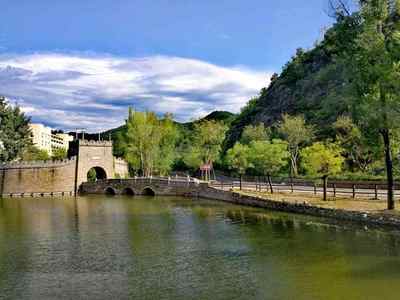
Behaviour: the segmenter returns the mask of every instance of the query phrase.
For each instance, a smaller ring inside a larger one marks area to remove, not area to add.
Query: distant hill
[[[236,117],[236,115],[230,112],[224,111],[215,111],[200,119],[190,122],[183,123],[175,122],[175,123],[181,130],[188,131],[192,130],[194,124],[200,122],[204,120],[212,120],[219,121],[223,122],[229,126]],[[118,145],[118,136],[124,134],[126,130],[126,125],[122,125],[118,127],[113,129],[112,129],[99,133],[94,133],[90,134],[85,132],[85,139],[92,140],[99,140],[99,135],[102,140],[106,140],[111,139],[115,144],[114,150],[114,154],[118,156],[123,155],[120,152]],[[69,132],[69,134],[75,136],[75,132]],[[80,132],[77,137],[82,138],[82,134]]]
[[[223,122],[229,126],[234,121],[237,116],[237,115],[230,112],[224,111],[214,111],[206,116],[197,120],[190,122],[182,123],[178,123],[177,122],[178,126],[182,126],[184,128],[189,130],[193,129],[193,125],[200,122],[205,120],[209,121],[213,120],[214,121],[218,121]]]

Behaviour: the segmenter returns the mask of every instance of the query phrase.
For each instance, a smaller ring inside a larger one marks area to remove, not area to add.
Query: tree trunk
[[[290,162],[291,160],[290,171],[290,176],[293,177],[297,177],[298,173],[297,167],[298,151],[299,150],[293,149],[291,153]]]
[[[268,173],[267,176],[268,182],[270,189],[272,195],[274,191],[273,192],[273,187],[271,177]]]
[[[387,129],[382,129],[380,132],[382,135],[384,143],[385,155],[385,159],[387,178],[387,205],[388,210],[392,210],[395,208],[394,195],[394,188],[393,167],[392,156],[391,151],[390,138],[390,134],[388,129],[386,128]]]
[[[323,200],[326,201],[327,201],[327,197],[328,181],[328,177],[329,176],[325,175],[323,177]]]

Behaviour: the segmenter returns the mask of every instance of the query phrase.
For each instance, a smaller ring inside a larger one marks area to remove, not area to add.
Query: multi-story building
[[[47,151],[49,155],[52,155],[53,151],[57,149],[63,148],[68,151],[69,142],[73,140],[73,137],[67,134],[61,133],[53,133],[52,129],[42,124],[30,124],[30,127],[32,135],[32,141],[35,146],[40,149]]]

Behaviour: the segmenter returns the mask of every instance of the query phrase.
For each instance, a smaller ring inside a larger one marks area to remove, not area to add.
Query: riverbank
[[[232,190],[228,191],[214,188],[209,188],[199,196],[210,199],[215,199],[236,204],[264,208],[272,210],[330,218],[367,224],[382,226],[390,226],[400,229],[400,210],[389,211],[385,209],[386,205],[385,201],[367,200],[359,200],[339,199],[327,201],[323,201],[317,197],[305,197],[304,195],[284,194],[271,194],[252,191],[244,191]]]

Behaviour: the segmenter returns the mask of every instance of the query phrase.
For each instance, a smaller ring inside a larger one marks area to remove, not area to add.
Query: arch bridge
[[[128,195],[132,196],[137,195],[142,195],[157,196],[161,195],[166,196],[198,196],[201,189],[209,187],[207,183],[200,183],[198,180],[190,178],[176,178],[172,179],[159,177],[157,178],[143,178],[121,179],[114,179],[98,180],[95,182],[85,182],[80,187],[80,194],[95,194],[118,195]]]

